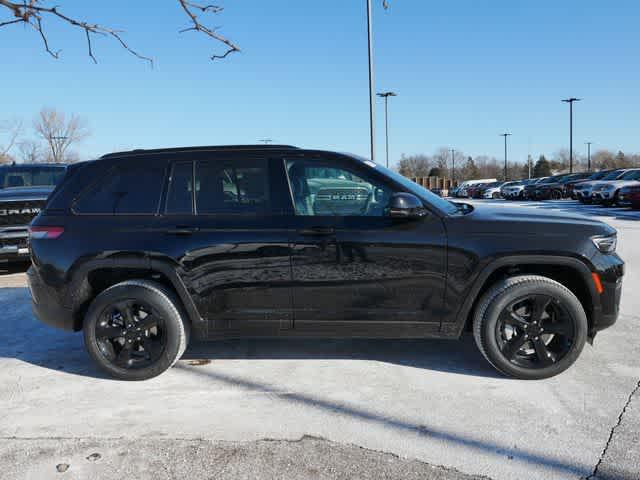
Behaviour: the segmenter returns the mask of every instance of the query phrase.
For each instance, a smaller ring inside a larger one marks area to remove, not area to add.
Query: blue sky
[[[0,119],[18,115],[28,124],[42,105],[80,114],[88,120],[93,135],[77,148],[85,158],[118,149],[205,144],[254,143],[262,137],[306,147],[325,148],[368,155],[368,111],[365,0],[223,0],[224,12],[209,21],[242,47],[243,52],[212,63],[208,58],[217,45],[202,35],[176,32],[188,25],[175,0],[154,0],[97,2],[58,0],[67,14],[126,30],[125,37],[132,47],[155,58],[155,69],[127,54],[112,41],[97,38],[94,47],[100,64],[95,65],[87,58],[83,34],[53,20],[47,24],[51,44],[62,51],[59,61],[46,55],[36,34],[19,26],[0,29],[1,76]],[[396,161],[402,154],[431,153],[443,145],[472,154],[503,155],[501,132],[510,131],[510,158],[525,161],[528,152],[549,154],[568,145],[568,107],[559,100],[572,95],[585,100],[575,105],[574,141],[580,153],[588,139],[598,148],[640,152],[640,36],[638,32],[640,1],[547,0],[531,1],[508,0],[393,0],[387,12],[376,2],[374,17],[377,90],[394,90],[400,95],[391,101],[391,160]],[[383,108],[378,102],[378,160],[384,157]]]

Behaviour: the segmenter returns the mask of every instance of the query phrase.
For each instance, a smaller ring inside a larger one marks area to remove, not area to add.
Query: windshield
[[[614,180],[624,174],[624,171],[617,170],[612,172],[611,172],[602,178],[602,180]]]
[[[555,183],[559,181],[562,177],[549,177],[539,182],[539,184],[546,184]]]
[[[364,158],[351,154],[351,156],[361,161],[370,167],[374,168],[401,185],[410,192],[426,201],[446,214],[456,214],[459,210],[457,206],[451,202],[447,201],[423,187],[398,173],[384,167]]]
[[[604,171],[600,172],[597,172],[593,174],[588,178],[591,180],[598,180],[603,178],[610,173],[612,173],[609,171]]]
[[[640,175],[640,170],[632,170],[624,173],[620,178],[622,180],[632,180],[637,179]]]
[[[66,167],[43,166],[9,166],[0,168],[0,188],[15,188],[35,186],[55,186],[64,176]]]

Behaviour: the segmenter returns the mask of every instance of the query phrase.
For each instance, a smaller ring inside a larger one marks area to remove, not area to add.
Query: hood
[[[605,223],[579,214],[533,207],[505,207],[486,205],[477,205],[472,213],[468,214],[475,233],[486,233],[499,234],[503,231],[515,236],[523,234],[528,235],[534,234],[541,236],[570,236],[582,233],[586,235],[610,235],[617,231]]]
[[[55,187],[52,186],[38,186],[34,187],[20,187],[0,189],[0,201],[36,200],[46,200]]]

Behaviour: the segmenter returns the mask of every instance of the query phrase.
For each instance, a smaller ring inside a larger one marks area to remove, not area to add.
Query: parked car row
[[[517,181],[503,182],[494,179],[465,182],[451,192],[451,196],[459,198],[524,200],[559,200],[565,198],[572,198],[586,204],[600,204],[604,206],[628,206],[634,208],[640,208],[640,168],[606,170],[595,172],[584,172],[529,179]]]

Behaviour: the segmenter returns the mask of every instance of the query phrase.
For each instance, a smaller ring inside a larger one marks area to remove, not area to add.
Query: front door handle
[[[335,229],[332,227],[310,227],[312,228],[301,229],[297,231],[298,234],[304,236],[329,236],[335,234]]]
[[[177,226],[177,227],[166,230],[165,233],[173,235],[177,235],[184,236],[191,235],[199,230],[197,227],[181,226]]]

